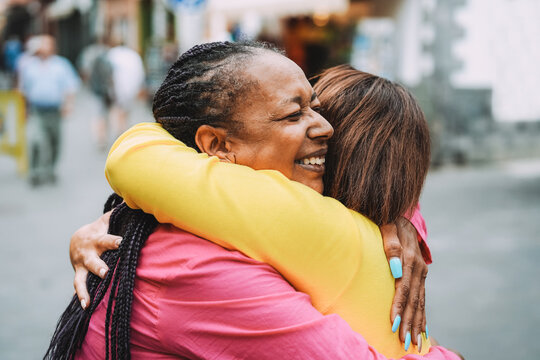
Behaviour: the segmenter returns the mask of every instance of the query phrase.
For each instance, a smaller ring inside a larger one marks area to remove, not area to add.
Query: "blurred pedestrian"
[[[130,110],[136,99],[143,89],[145,74],[143,63],[139,54],[132,49],[123,45],[119,45],[110,49],[107,54],[107,58],[112,66],[112,73],[113,95],[112,106],[110,114],[111,121],[115,137],[127,130],[128,126],[128,118]]]
[[[20,87],[26,99],[29,113],[28,130],[28,136],[30,160],[30,182],[33,187],[46,182],[52,183],[56,182],[55,166],[58,160],[61,135],[61,119],[71,111],[75,93],[79,85],[79,79],[73,67],[68,60],[56,54],[56,43],[54,37],[47,35],[42,35],[39,42],[39,46],[35,56],[27,59],[20,70]]]
[[[0,34],[0,68],[5,71],[9,79],[9,87],[13,86],[15,78],[15,67],[18,59],[23,52],[23,44],[29,33],[32,20],[32,16],[28,6],[29,1],[25,0],[10,0],[5,14],[5,22]]]
[[[20,84],[21,72],[25,65],[35,57],[39,49],[41,42],[41,36],[32,36],[28,38],[25,44],[25,51],[19,56],[15,65],[16,81],[17,87],[20,88]]]
[[[95,140],[99,148],[105,150],[108,146],[110,121],[110,111],[114,97],[113,68],[112,64],[108,57],[108,52],[110,48],[104,39],[100,39],[95,43],[91,44],[84,49],[78,61],[81,74],[89,89],[98,101],[99,107],[97,116],[92,120],[92,127]]]

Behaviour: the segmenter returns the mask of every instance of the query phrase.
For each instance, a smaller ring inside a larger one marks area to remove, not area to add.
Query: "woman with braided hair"
[[[142,357],[163,358],[286,358],[383,359],[339,317],[365,315],[364,323],[380,350],[395,350],[400,338],[384,330],[392,299],[393,282],[387,271],[378,228],[361,215],[349,211],[336,201],[322,197],[312,190],[322,191],[323,158],[333,129],[317,112],[320,103],[300,69],[288,59],[259,45],[215,43],[196,47],[182,56],[172,68],[154,100],[154,117],[173,137],[166,137],[160,126],[141,125],[146,132],[144,145],[134,132],[124,134],[110,153],[126,160],[132,174],[136,162],[153,173],[134,178],[135,188],[153,190],[157,200],[173,187],[171,202],[197,203],[192,184],[203,184],[199,208],[192,214],[187,211],[185,229],[206,237],[199,221],[201,207],[226,235],[221,242],[208,231],[208,238],[226,246],[226,238],[239,226],[218,220],[232,210],[246,221],[245,210],[233,207],[247,201],[235,182],[242,178],[241,184],[250,196],[257,195],[254,187],[259,187],[263,196],[274,195],[278,202],[255,196],[267,216],[282,220],[284,215],[267,211],[280,203],[300,205],[287,215],[305,222],[305,211],[321,224],[298,236],[326,238],[327,246],[316,239],[314,248],[289,249],[279,237],[292,234],[259,228],[261,214],[255,214],[253,225],[243,224],[246,237],[254,236],[260,246],[260,232],[275,236],[277,251],[285,250],[284,259],[299,250],[315,256],[314,261],[323,260],[320,284],[310,284],[301,271],[314,271],[313,265],[301,264],[296,268],[281,267],[276,253],[260,254],[245,252],[252,257],[269,262],[298,289],[311,294],[313,303],[324,315],[314,310],[306,296],[296,291],[271,267],[237,252],[229,251],[170,225],[160,225],[146,240],[144,236],[156,227],[155,219],[144,223],[143,214],[120,204],[111,214],[110,232],[124,236],[119,250],[104,257],[111,270],[101,284],[95,277],[89,280],[90,306],[84,311],[77,309],[75,297],[59,323],[47,357],[103,358],[103,352],[112,358]],[[359,308],[377,298],[382,305],[356,312],[348,306],[355,295],[347,285],[353,278],[355,288],[363,280],[368,300],[357,298]],[[166,208],[152,209],[152,201],[136,204],[133,197],[125,196],[126,204],[154,212],[161,223],[178,222]],[[174,183],[174,179],[159,180],[169,161],[176,166],[180,159],[182,176],[191,180]],[[425,357],[433,359],[456,358],[452,353],[434,346]],[[344,267],[337,263],[335,278],[326,273],[326,257],[343,260]],[[333,243],[342,238],[356,254],[332,251]],[[138,157],[153,146],[159,147],[159,157]],[[189,150],[174,137],[222,160]],[[227,206],[204,202],[209,199],[221,199]],[[359,331],[361,320],[347,319]],[[233,168],[242,176],[223,176]],[[346,267],[360,271],[352,274],[342,273]],[[108,165],[109,181],[117,176]],[[224,162],[248,165],[252,168],[228,165]],[[316,289],[321,284],[327,285],[326,291]],[[149,159],[158,167],[148,166]],[[340,289],[346,291],[333,298]],[[67,336],[72,331],[78,336]]]

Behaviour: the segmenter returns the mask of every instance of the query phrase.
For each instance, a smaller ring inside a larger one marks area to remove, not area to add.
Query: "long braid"
[[[147,238],[154,230],[158,223],[152,215],[146,214],[139,210],[131,210],[124,204],[119,206],[124,208],[125,214],[123,218],[123,240],[119,249],[120,256],[112,277],[112,281],[106,315],[105,325],[106,337],[106,359],[127,359],[130,357],[129,348],[129,341],[131,310],[135,275],[135,271],[141,250]]]
[[[85,311],[81,307],[78,299],[75,294],[58,322],[49,347],[44,357],[46,359],[72,359],[76,351],[81,345],[87,330],[91,315],[105,294],[105,292],[112,277],[112,272],[109,272],[104,280],[93,274],[89,273],[87,280],[87,286],[90,296],[90,305]],[[118,258],[118,251],[107,251],[102,256],[102,258],[109,268],[114,268]],[[114,194],[109,197],[105,206],[105,212],[110,211],[115,204],[121,199],[118,195]],[[111,221],[109,229],[109,233],[117,233],[113,228],[119,209],[115,209],[111,216]]]
[[[191,147],[196,148],[195,134],[200,125],[227,126],[229,130],[235,131],[237,126],[232,119],[232,112],[236,103],[248,89],[252,88],[256,83],[239,74],[249,58],[261,51],[267,50],[280,53],[280,51],[266,44],[255,42],[232,43],[228,42],[218,42],[195,46],[182,55],[172,66],[154,98],[153,113],[156,120],[171,134]],[[109,233],[124,237],[118,250],[105,252],[102,256],[110,270],[104,280],[90,273],[86,284],[92,300],[90,306],[83,312],[75,295],[59,320],[44,359],[73,359],[84,340],[92,314],[109,291],[109,298],[106,311],[105,324],[106,359],[130,359],[130,324],[136,268],[141,250],[146,240],[155,229],[158,223],[154,217],[137,210],[130,209],[119,196],[113,194],[105,203],[105,212],[114,208],[110,218]]]

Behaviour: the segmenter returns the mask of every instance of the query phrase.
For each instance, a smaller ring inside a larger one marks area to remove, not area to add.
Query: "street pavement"
[[[442,344],[459,351],[468,359],[536,359],[540,357],[540,343],[537,339],[540,309],[537,305],[540,297],[540,158],[477,167],[447,168],[432,171],[428,178],[421,204],[427,223],[434,262],[430,267],[427,288],[427,308],[430,333]],[[0,155],[0,359],[42,359],[57,320],[73,293],[72,281],[73,273],[68,256],[69,237],[80,225],[92,221],[100,214],[104,202],[111,191],[103,175],[105,153],[97,150],[91,135],[91,119],[96,113],[94,100],[83,91],[77,99],[76,112],[65,121],[63,150],[59,166],[59,180],[57,184],[34,188],[16,174],[15,161],[4,155]],[[150,111],[140,103],[133,112],[134,122],[151,120]]]
[[[428,276],[427,293],[429,330],[442,344],[459,351],[468,359],[540,359],[539,325],[540,274],[540,159],[531,159],[481,167],[439,170],[430,173],[421,203],[427,223],[429,241],[434,257]]]

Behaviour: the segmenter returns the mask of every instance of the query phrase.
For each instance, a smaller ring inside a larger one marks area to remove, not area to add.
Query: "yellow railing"
[[[24,99],[21,93],[17,91],[0,91],[0,154],[6,154],[14,157],[17,163],[18,171],[20,175],[25,175],[28,169],[27,147],[26,140],[26,129],[25,104]]]

